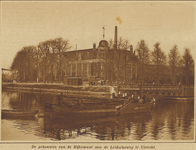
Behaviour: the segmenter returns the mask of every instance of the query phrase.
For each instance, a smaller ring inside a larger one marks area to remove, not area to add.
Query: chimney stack
[[[117,26],[115,26],[115,30],[114,41],[114,49],[117,49]]]
[[[130,49],[131,53],[133,53],[133,46],[131,44]]]
[[[97,49],[96,48],[96,43],[93,43],[93,50]]]

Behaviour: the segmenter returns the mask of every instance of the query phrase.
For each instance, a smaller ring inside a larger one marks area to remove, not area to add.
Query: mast
[[[101,27],[103,28],[103,40],[105,36],[105,26]]]

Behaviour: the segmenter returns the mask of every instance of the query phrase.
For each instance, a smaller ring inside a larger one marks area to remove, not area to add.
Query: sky
[[[21,50],[25,46],[30,46],[32,45],[37,46],[40,42],[61,37],[66,40],[68,39],[74,51],[77,43],[77,49],[85,49],[92,48],[94,41],[98,47],[99,41],[103,39],[103,25],[105,28],[105,40],[114,39],[114,30],[115,26],[118,26],[118,37],[121,37],[129,41],[129,43],[133,45],[133,49],[135,49],[137,44],[141,39],[145,40],[151,52],[155,43],[159,41],[162,49],[167,55],[170,49],[176,44],[181,55],[183,55],[185,48],[189,48],[194,57],[196,53],[195,50],[196,46],[195,35],[195,2],[116,2],[48,2],[1,2],[1,62],[2,68],[9,68],[17,52]]]

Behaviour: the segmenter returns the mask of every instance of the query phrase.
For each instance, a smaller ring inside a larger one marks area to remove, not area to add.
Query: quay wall
[[[62,84],[56,85],[58,84],[43,84],[23,83],[19,83],[17,84],[3,84],[2,88],[7,90],[14,91],[23,91],[36,93],[55,94],[57,95],[61,93],[69,97],[93,98],[112,98],[112,93],[115,93],[116,97],[118,95],[120,90],[120,96],[121,96],[126,93],[129,95],[140,95],[140,91],[138,87],[120,87],[120,88],[116,86],[66,86]],[[182,87],[174,86],[168,86],[170,87],[164,86],[152,86],[147,87],[147,86],[142,88],[142,92],[141,94],[157,96],[163,97],[166,96],[189,96],[194,97],[194,86],[180,86]]]
[[[52,94],[58,95],[62,93],[62,94],[67,96],[68,97],[73,97],[90,98],[111,98],[111,94],[110,91],[107,91],[103,92],[104,90],[103,88],[102,92],[96,91],[88,91],[76,90],[72,90],[68,88],[66,90],[64,89],[56,89],[40,88],[34,87],[18,86],[4,86],[1,88],[9,91],[19,91],[35,93]]]

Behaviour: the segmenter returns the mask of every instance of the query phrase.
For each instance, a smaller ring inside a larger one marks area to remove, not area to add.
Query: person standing
[[[59,105],[61,103],[62,97],[62,92],[58,97]]]

